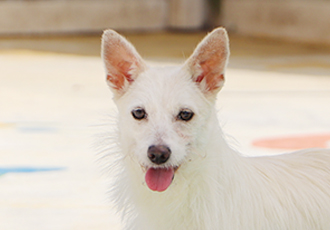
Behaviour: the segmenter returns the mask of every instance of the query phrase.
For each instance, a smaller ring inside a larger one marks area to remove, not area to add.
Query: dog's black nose
[[[153,145],[149,147],[148,152],[148,157],[151,161],[152,162],[159,165],[164,163],[170,158],[171,152],[171,151],[167,146],[163,145]]]

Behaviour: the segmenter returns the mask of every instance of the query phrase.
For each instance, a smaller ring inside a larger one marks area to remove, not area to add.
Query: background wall
[[[104,0],[27,0],[23,1],[11,0],[0,0],[0,34],[45,33],[61,33],[94,32],[109,28],[124,30],[146,31],[161,30],[168,28],[181,29],[198,29],[203,27],[206,16],[205,11],[207,3],[203,0]]]
[[[288,0],[284,1],[272,0],[222,0],[221,17],[221,22],[230,30],[237,33],[251,36],[277,38],[302,42],[315,43],[320,43],[330,45],[330,0]]]
[[[186,30],[199,30],[206,27],[224,26],[232,32],[243,35],[281,39],[312,43],[318,43],[330,45],[330,0],[288,0],[284,1],[272,0],[0,0],[0,35],[16,34],[83,33],[99,32],[107,28],[132,31],[156,31],[169,29]]]

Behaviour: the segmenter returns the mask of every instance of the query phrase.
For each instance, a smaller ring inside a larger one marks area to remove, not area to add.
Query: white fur
[[[122,88],[110,86],[114,93],[119,113],[117,138],[111,143],[114,147],[107,153],[112,162],[107,165],[114,180],[111,189],[112,198],[122,216],[125,229],[140,230],[330,230],[330,150],[312,149],[278,156],[246,158],[231,148],[227,143],[218,122],[214,105],[217,92],[221,89],[223,82],[222,78],[228,59],[229,52],[227,35],[224,29],[220,28],[212,32],[199,44],[194,53],[182,67],[166,68],[148,67],[129,43],[114,31],[108,30],[103,34],[103,54],[107,75],[121,71],[120,66],[113,66],[111,58],[121,58],[120,51],[116,52],[116,47],[125,46],[124,63],[130,62],[126,59],[127,53],[133,55],[128,75],[135,81],[123,83]],[[145,168],[153,166],[147,156],[148,146],[156,144],[165,144],[171,148],[172,155],[163,167],[179,167],[169,188],[163,192],[152,192],[144,182]],[[195,114],[190,122],[179,121],[175,119],[181,108],[190,108]],[[132,118],[131,110],[137,107],[144,107],[149,118],[139,121]],[[206,78],[199,82],[195,81],[202,73]]]

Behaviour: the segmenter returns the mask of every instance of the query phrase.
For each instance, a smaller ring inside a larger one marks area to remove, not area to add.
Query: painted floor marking
[[[261,147],[275,149],[290,149],[294,150],[298,149],[315,148],[330,148],[330,134],[317,134],[315,135],[305,135],[297,136],[279,137],[271,138],[259,139],[252,142],[252,145],[257,147]]]
[[[0,175],[2,175],[8,173],[29,173],[40,172],[57,171],[63,170],[66,168],[58,167],[0,167]]]

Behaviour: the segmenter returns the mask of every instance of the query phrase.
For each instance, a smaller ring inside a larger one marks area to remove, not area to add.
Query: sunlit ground
[[[107,187],[106,176],[99,173],[99,164],[96,163],[99,135],[112,129],[110,116],[115,110],[111,100],[112,96],[105,83],[102,63],[100,57],[100,34],[82,36],[28,37],[20,38],[14,37],[0,38],[0,179],[0,229],[11,230],[74,230],[120,229],[119,219],[113,215],[112,208],[107,199]],[[218,99],[219,119],[226,132],[237,140],[236,148],[247,155],[260,155],[281,153],[305,147],[330,147],[330,53],[329,48],[310,45],[283,42],[230,35],[231,43],[231,58],[226,76],[226,84]],[[177,65],[187,58],[206,33],[176,33],[139,34],[126,34],[129,40],[134,44],[141,55],[153,63],[164,62]]]

